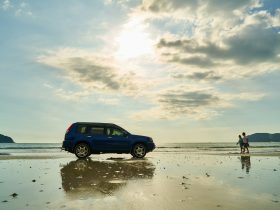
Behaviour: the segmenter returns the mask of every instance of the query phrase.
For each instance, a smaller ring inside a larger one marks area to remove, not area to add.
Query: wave
[[[31,149],[61,149],[61,145],[60,147],[43,147],[45,146],[39,147],[34,147],[30,146],[32,147],[4,147],[0,148],[0,150],[3,149],[28,149],[26,150]]]
[[[178,146],[173,147],[171,146],[159,146],[156,148],[161,149],[182,149],[186,148],[201,149],[231,149],[239,147],[240,146],[209,146],[205,147],[201,146],[200,148],[200,146],[194,147]],[[250,144],[250,148],[280,148],[280,144],[278,147],[277,145],[273,146],[251,146]]]
[[[239,146],[234,143],[169,143],[165,144],[159,144],[156,148],[156,152],[195,152],[208,152],[206,151],[213,152],[235,152],[239,150]],[[17,143],[13,144],[5,143],[0,143],[0,153],[18,153],[33,152],[35,151],[40,153],[43,152],[56,152],[61,150],[61,143]],[[257,152],[266,151],[280,151],[280,143],[251,143],[249,148]]]
[[[61,148],[61,144],[59,143],[1,143],[0,146],[0,151],[3,150],[34,150],[55,149],[59,149]]]

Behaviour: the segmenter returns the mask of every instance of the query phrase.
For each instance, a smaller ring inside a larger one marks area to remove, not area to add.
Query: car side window
[[[77,129],[77,132],[80,134],[85,134],[86,132],[87,126],[85,125],[79,125]]]
[[[117,128],[115,128],[109,127],[111,128],[107,128],[106,133],[107,136],[125,136],[125,132]]]
[[[92,126],[93,127],[89,127],[89,129],[88,133],[92,135],[104,135],[104,130],[106,130],[102,127],[98,127]]]

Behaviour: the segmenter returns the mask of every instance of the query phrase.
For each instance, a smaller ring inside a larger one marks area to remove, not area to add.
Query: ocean
[[[228,142],[224,143],[172,143],[158,144],[154,152],[169,152],[178,153],[182,152],[207,154],[211,153],[216,154],[238,154],[240,151],[239,146],[234,142]],[[30,153],[61,153],[61,143],[0,143],[0,155],[7,154]],[[250,142],[250,153],[255,154],[266,154],[280,152],[280,142]]]

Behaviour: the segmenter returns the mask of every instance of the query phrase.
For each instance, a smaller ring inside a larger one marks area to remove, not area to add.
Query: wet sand
[[[74,155],[63,152],[52,154],[40,154],[0,155],[0,209],[228,209],[271,209],[280,209],[280,155],[268,156],[231,155],[195,154],[168,152],[157,152],[149,153],[144,160],[133,160],[129,155],[115,154],[92,155],[90,159],[84,160],[77,160]]]

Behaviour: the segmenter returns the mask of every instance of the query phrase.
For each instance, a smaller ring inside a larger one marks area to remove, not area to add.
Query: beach
[[[240,155],[237,148],[232,152],[216,149],[215,152],[207,150],[203,151],[196,151],[174,147],[162,147],[147,155],[144,159],[134,159],[128,154],[109,154],[91,155],[89,159],[79,160],[72,154],[54,148],[50,151],[39,152],[38,148],[32,151],[16,152],[7,153],[7,148],[0,156],[0,209],[199,209],[247,209],[280,209],[280,154],[277,150],[272,153],[261,154],[252,152],[251,155]]]

